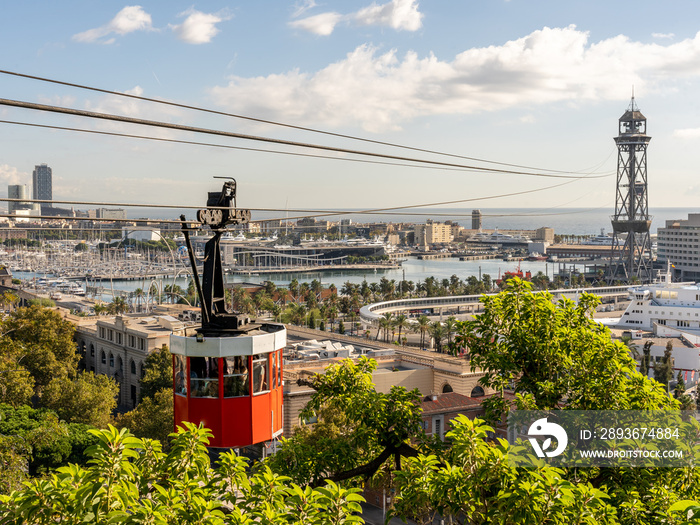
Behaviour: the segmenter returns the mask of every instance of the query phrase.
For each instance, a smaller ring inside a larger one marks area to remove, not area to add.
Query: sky
[[[229,148],[120,137],[0,123],[0,195],[5,197],[8,184],[30,184],[33,166],[46,162],[53,170],[55,199],[139,204],[204,205],[207,191],[217,191],[222,183],[212,177],[235,177],[238,185],[238,207],[279,209],[370,209],[456,201],[449,208],[550,208],[585,207],[614,210],[617,120],[628,108],[633,92],[637,106],[647,116],[649,207],[697,207],[700,191],[697,164],[700,147],[700,4],[694,1],[496,0],[215,1],[192,3],[177,0],[135,3],[106,0],[25,1],[1,3],[0,69],[13,72],[372,140],[537,169],[539,173],[569,174],[564,178],[406,166],[402,161],[384,160],[385,164],[349,161],[363,157],[239,139],[111,122],[0,105],[0,120],[225,145]],[[142,101],[0,73],[0,98],[30,102],[257,136],[452,163],[524,171],[517,168],[419,152]],[[329,159],[236,149],[230,146],[322,155]]]

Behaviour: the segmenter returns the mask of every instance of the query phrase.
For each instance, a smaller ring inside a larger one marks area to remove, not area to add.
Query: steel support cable
[[[390,162],[325,155],[317,155],[313,154],[237,146],[184,140],[133,134],[121,133],[62,126],[61,126],[6,120],[0,120],[0,123],[42,128],[119,137],[183,144],[247,151],[277,154],[310,158],[314,158],[352,162],[402,167],[454,171],[481,172],[482,168],[457,168],[422,165],[416,165]]]
[[[308,215],[290,217],[254,220],[253,223],[280,220],[295,220],[301,218],[342,215],[371,215],[382,214],[403,216],[407,215],[418,216],[448,216],[452,217],[469,216],[468,214],[438,213],[405,212],[401,213],[391,213],[400,210],[407,210],[424,207],[435,207],[454,204],[515,196],[537,192],[558,187],[572,183],[580,179],[576,179],[544,187],[503,194],[448,201],[399,206],[366,210],[315,210],[293,209],[263,208],[246,208],[252,211],[263,212],[283,212],[304,213]],[[186,209],[201,209],[203,206],[183,205],[143,204],[87,201],[52,200],[8,198],[0,198],[0,202],[25,202],[81,205],[88,206],[122,207],[159,208]],[[147,219],[151,221],[158,221],[158,219]],[[214,209],[219,209],[219,207],[208,207]]]
[[[467,165],[377,153],[280,139],[188,126],[95,112],[8,99],[0,99],[0,105],[15,107],[90,118],[156,127],[198,133],[291,146],[343,153],[410,162],[414,162],[429,165],[473,169],[494,173],[553,178],[580,179],[582,176],[524,172]],[[593,175],[586,178],[598,178],[604,177],[608,175]]]
[[[52,79],[5,70],[0,70],[0,73],[13,76],[71,87],[159,104],[218,115],[231,117],[266,124],[342,138],[425,153],[504,166],[554,173],[580,174],[582,172],[576,171],[555,170],[501,162],[426,149],[349,135],[268,120],[184,104],[120,92]]]

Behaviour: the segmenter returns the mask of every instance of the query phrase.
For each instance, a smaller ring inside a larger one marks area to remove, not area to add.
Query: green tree
[[[86,425],[67,423],[59,420],[55,412],[44,408],[35,409],[27,405],[16,407],[0,403],[0,457],[4,458],[0,463],[0,492],[7,492],[13,488],[18,488],[14,482],[25,478],[27,474],[34,475],[40,474],[64,464],[68,461],[84,464],[86,459],[82,451],[94,441],[89,437]],[[20,470],[15,474],[14,469]]]
[[[120,296],[115,296],[112,301],[107,307],[109,313],[113,315],[120,315],[129,312],[129,306],[124,298]]]
[[[29,371],[22,365],[27,357],[27,351],[21,343],[13,340],[6,336],[0,338],[0,403],[7,403],[16,407],[29,403],[34,393],[35,380]]]
[[[430,328],[430,322],[429,318],[425,315],[421,315],[417,320],[417,322],[415,326],[415,330],[420,333],[420,344],[421,348],[425,348],[425,343],[426,335]]]
[[[472,366],[485,372],[479,383],[502,394],[509,385],[513,386],[523,408],[552,409],[564,405],[568,408],[581,410],[650,409],[673,408],[678,405],[666,395],[663,388],[636,371],[636,364],[623,344],[612,340],[608,329],[594,321],[593,314],[600,299],[584,292],[577,303],[564,299],[553,304],[551,294],[546,292],[532,293],[531,284],[516,278],[508,281],[503,292],[483,298],[484,313],[476,316],[474,320],[461,322],[457,342],[470,350]],[[494,410],[495,419],[499,419],[505,404],[502,396],[485,400],[484,404]]]
[[[114,425],[118,428],[128,428],[136,437],[154,439],[167,444],[169,435],[173,432],[174,422],[173,392],[171,386],[157,392],[151,397],[144,397],[136,408],[117,417]]]
[[[2,326],[2,330],[7,337],[21,348],[16,350],[16,355],[22,354],[21,366],[29,372],[34,380],[36,393],[40,395],[42,390],[52,379],[60,377],[74,377],[76,372],[79,359],[75,344],[73,340],[75,329],[71,323],[61,318],[60,314],[55,311],[37,306],[31,306],[26,308],[20,308],[11,313]]]
[[[402,456],[414,455],[417,451],[409,444],[422,434],[419,403],[420,397],[418,390],[408,392],[402,387],[393,386],[388,394],[376,392],[371,375],[376,368],[376,361],[362,357],[357,362],[347,359],[328,367],[323,375],[317,374],[309,380],[302,379],[297,382],[316,390],[300,417],[306,420],[319,416],[322,425],[310,430],[300,430],[287,440],[283,440],[281,451],[270,461],[274,471],[291,477],[296,483],[317,486],[328,480],[339,482],[372,477],[382,465],[391,458],[399,469]]]
[[[674,391],[674,397],[678,399],[682,396],[685,395],[686,385],[684,380],[682,371],[679,371],[677,377],[677,382]]]
[[[653,340],[647,340],[644,345],[642,357],[640,361],[640,367],[639,371],[644,377],[648,376],[650,368],[652,367],[651,348],[653,345]]]
[[[361,497],[358,489],[344,489],[331,481],[315,490],[290,484],[288,478],[274,474],[264,465],[250,475],[246,472],[246,460],[231,452],[221,454],[218,464],[212,469],[206,447],[212,434],[206,429],[187,423],[173,437],[169,454],[163,454],[161,442],[136,438],[125,429],[93,430],[97,443],[88,449],[91,460],[86,469],[73,465],[60,468],[47,479],[35,479],[10,496],[0,496],[0,523],[28,523],[43,525],[63,523],[185,524],[220,525],[227,524],[248,525],[255,523],[270,525],[280,523],[347,525],[364,522],[359,517]]]
[[[407,330],[410,326],[408,319],[406,315],[400,314],[396,316],[394,322],[394,326],[398,331],[398,341],[401,341],[401,336],[402,330]]]
[[[167,345],[163,345],[161,348],[157,349],[150,353],[144,362],[143,367],[144,375],[140,382],[140,398],[153,397],[160,391],[164,389],[168,389],[172,392],[173,379],[172,356]]]
[[[443,463],[434,455],[422,455],[406,459],[403,469],[395,474],[397,496],[390,514],[405,519],[411,518],[421,525],[432,524],[439,512],[445,523],[494,524],[504,525],[517,524],[620,524],[615,517],[615,510],[608,502],[608,495],[589,482],[570,482],[562,470],[545,465],[526,469],[514,467],[506,458],[509,446],[504,441],[488,443],[487,436],[493,429],[477,419],[473,421],[460,414],[453,423],[453,429],[446,435],[452,444],[448,459]]]
[[[655,380],[662,384],[667,389],[673,378],[673,368],[674,360],[672,356],[673,350],[673,343],[670,339],[665,347],[664,354],[660,363],[654,363],[654,376]]]
[[[439,353],[443,353],[443,342],[447,335],[447,330],[445,326],[439,321],[435,321],[430,324],[428,331],[435,344],[435,351]]]
[[[92,372],[82,372],[74,379],[66,377],[58,377],[52,380],[45,388],[41,399],[42,405],[55,411],[61,419],[69,422],[84,423],[97,427],[106,427],[110,420],[112,411],[116,408],[116,398],[120,389],[113,379],[105,375],[97,375]]]

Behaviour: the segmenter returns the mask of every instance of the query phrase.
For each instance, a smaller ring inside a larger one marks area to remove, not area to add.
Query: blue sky
[[[67,0],[2,3],[1,69],[384,141],[508,163],[575,172],[614,173],[617,120],[627,108],[634,85],[637,104],[648,120],[650,207],[697,206],[700,189],[696,167],[700,137],[699,79],[700,69],[700,7],[696,2],[493,0],[370,1],[146,2],[139,4]],[[54,169],[54,198],[139,203],[200,204],[220,183],[211,176],[233,176],[239,181],[239,206],[275,208],[374,208],[477,198],[550,186],[560,181],[542,178],[376,165],[109,137],[0,124],[0,195],[9,184],[30,182],[33,165],[46,162]],[[292,140],[407,155],[415,153],[151,104],[0,74],[0,97]],[[467,202],[464,208],[515,207],[613,207],[615,179],[612,175],[515,197]],[[0,106],[0,119],[261,148],[260,144],[94,121]]]

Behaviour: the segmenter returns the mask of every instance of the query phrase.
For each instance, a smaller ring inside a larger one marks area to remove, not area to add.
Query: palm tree
[[[429,319],[426,315],[422,315],[417,319],[417,323],[415,326],[415,331],[420,332],[421,336],[421,348],[425,348],[425,336],[429,329],[430,323]]]
[[[124,298],[120,296],[115,296],[107,308],[109,313],[116,315],[120,315],[128,311],[129,307]]]
[[[446,331],[447,333],[448,345],[451,345],[452,341],[452,335],[456,330],[458,323],[457,319],[453,316],[451,316],[446,319],[445,324]]]
[[[290,281],[289,286],[289,290],[292,296],[292,300],[296,302],[297,300],[297,295],[299,291],[299,285],[298,280],[295,278]]]
[[[282,313],[282,309],[281,308],[278,304],[274,303],[271,307],[270,312],[274,317],[274,320],[278,322],[279,320],[280,314]]]
[[[323,289],[323,287],[321,283],[318,279],[314,279],[311,283],[310,287],[311,291],[315,294],[316,298],[315,296],[316,301],[320,301]]]
[[[108,308],[107,306],[100,302],[96,302],[93,308],[96,315],[100,316],[107,312]]]
[[[328,316],[331,321],[331,332],[333,331],[334,327],[334,322],[338,315],[338,308],[333,303],[330,308],[328,310]]]
[[[274,299],[275,294],[277,290],[277,288],[273,281],[267,281],[264,283],[265,291],[269,297]]]
[[[263,288],[258,291],[254,294],[252,299],[256,312],[256,314],[261,311],[266,300],[268,298],[266,290]]]
[[[408,319],[406,315],[401,314],[396,317],[394,321],[394,325],[398,330],[398,341],[401,342],[401,333],[403,329],[408,329],[410,325]]]
[[[386,312],[379,318],[380,328],[384,329],[385,336],[384,338],[385,342],[389,342],[389,332],[394,325],[393,318],[393,314],[390,312]]]
[[[137,307],[137,311],[140,311],[140,308],[141,302],[145,294],[144,293],[143,289],[139,287],[134,290],[134,294],[136,298]]]
[[[437,320],[430,325],[429,332],[435,343],[435,349],[437,353],[442,353],[442,342],[446,335],[446,329],[444,325]]]

